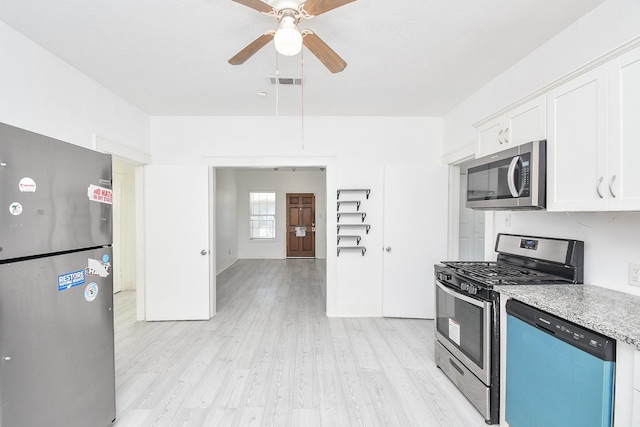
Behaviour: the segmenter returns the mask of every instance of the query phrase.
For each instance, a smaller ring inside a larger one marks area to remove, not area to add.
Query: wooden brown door
[[[287,193],[287,257],[315,257],[315,194],[311,193]]]

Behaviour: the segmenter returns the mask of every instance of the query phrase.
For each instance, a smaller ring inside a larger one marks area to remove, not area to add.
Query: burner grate
[[[490,284],[519,282],[566,282],[567,280],[560,277],[536,270],[498,262],[444,262],[444,264],[454,269],[458,272],[474,279]]]

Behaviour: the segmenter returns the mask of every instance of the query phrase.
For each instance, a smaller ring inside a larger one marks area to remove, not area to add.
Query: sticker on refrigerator
[[[85,288],[84,296],[86,301],[91,302],[95,300],[98,294],[99,289],[97,284],[94,282],[90,282]]]
[[[108,204],[112,204],[113,197],[113,193],[111,189],[103,187],[97,186],[92,184],[89,185],[87,194],[90,200],[93,201]]]
[[[77,271],[64,274],[58,276],[58,291],[63,291],[71,288],[77,286],[84,284],[85,282],[86,273],[85,270],[81,270]]]
[[[107,262],[101,262],[95,259],[88,259],[88,265],[86,269],[86,273],[91,276],[108,277],[109,275],[110,264]]]
[[[17,202],[13,202],[12,204],[11,202],[9,209],[11,214],[15,216],[17,216],[21,214],[23,210],[23,208],[21,204]]]
[[[19,191],[22,192],[28,192],[32,193],[36,192],[36,184],[34,180],[32,178],[28,177],[23,177],[19,182]]]
[[[460,324],[453,320],[454,319],[449,318],[449,337],[455,344],[459,346],[460,344]]]

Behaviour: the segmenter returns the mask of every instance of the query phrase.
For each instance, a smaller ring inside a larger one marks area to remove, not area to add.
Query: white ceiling
[[[0,0],[0,19],[150,115],[300,115],[303,108],[306,115],[442,116],[493,78],[604,0],[585,0],[359,0],[302,23],[299,28],[310,28],[348,62],[347,69],[332,75],[308,50],[303,49],[304,67],[300,56],[288,58],[276,55],[272,41],[243,65],[231,66],[227,60],[266,30],[278,28],[274,19],[230,0]],[[272,87],[265,76],[275,74],[277,69],[280,76],[300,76],[304,71],[305,87]]]

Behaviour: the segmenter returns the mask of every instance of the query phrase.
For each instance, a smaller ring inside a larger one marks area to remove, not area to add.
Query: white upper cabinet
[[[478,130],[478,140],[477,144],[476,157],[480,157],[532,141],[546,139],[546,109],[545,96],[542,95],[508,111],[505,113],[493,119],[481,123],[477,126]]]
[[[608,123],[609,171],[608,180],[609,210],[640,210],[640,47],[614,59],[609,66],[609,119]]]
[[[548,125],[547,164],[547,211],[585,211],[640,210],[640,171],[637,167],[640,157],[640,48],[636,48],[569,81],[552,90],[547,97]]]
[[[587,211],[606,210],[607,206],[605,177],[606,173],[606,159],[607,74],[605,67],[598,67],[552,90],[548,95],[547,181],[547,211]]]

